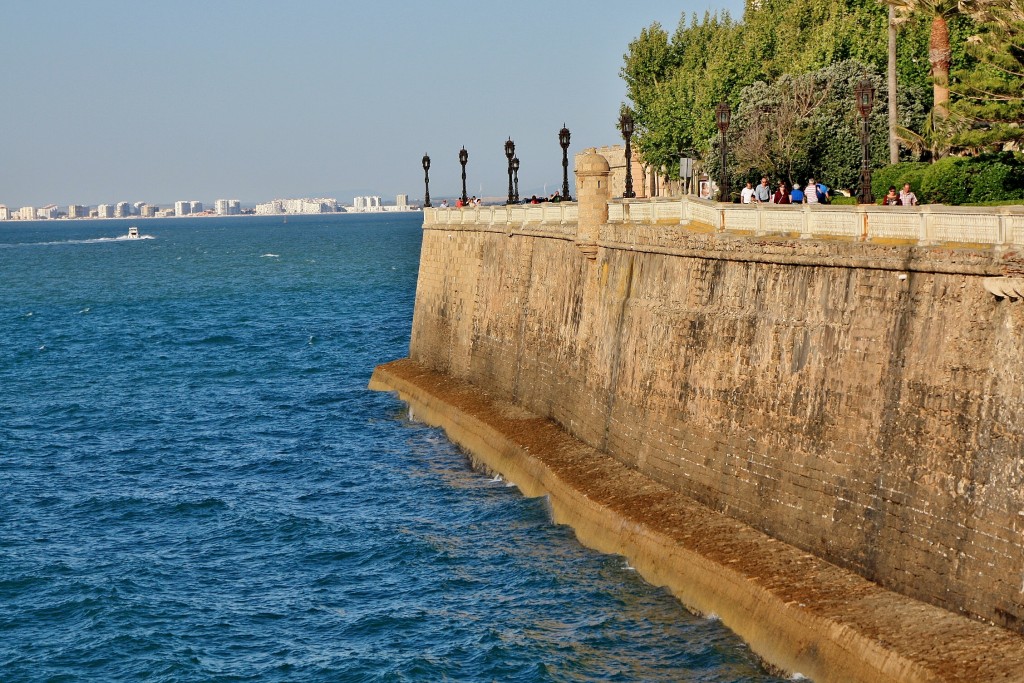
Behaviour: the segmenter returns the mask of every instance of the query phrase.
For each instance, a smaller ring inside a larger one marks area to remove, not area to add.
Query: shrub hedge
[[[1000,152],[970,157],[947,157],[933,164],[908,162],[888,166],[873,172],[872,191],[876,198],[884,196],[891,184],[899,188],[908,182],[922,203],[940,203],[954,205],[1002,201],[1024,200],[1024,153]]]

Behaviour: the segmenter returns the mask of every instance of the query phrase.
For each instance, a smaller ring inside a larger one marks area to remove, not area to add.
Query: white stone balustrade
[[[720,231],[740,234],[860,240],[889,240],[925,244],[957,243],[968,244],[1024,246],[1024,206],[972,207],[929,205],[914,207],[887,207],[872,205],[801,205],[725,204],[689,197],[681,199],[612,200],[607,207],[609,224],[656,226],[699,224]],[[578,219],[578,204],[573,202],[530,205],[491,206],[456,209],[424,209],[424,225],[465,225],[488,226],[498,230],[532,226],[531,230],[544,230],[558,226],[553,232],[564,234]]]
[[[562,202],[564,203],[545,203],[534,205],[510,205],[452,208],[424,208],[424,225],[481,225],[496,226],[538,224],[560,224],[575,223],[578,218],[578,207],[576,203]]]

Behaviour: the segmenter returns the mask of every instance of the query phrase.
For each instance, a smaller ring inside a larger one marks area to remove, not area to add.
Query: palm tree
[[[898,123],[897,100],[897,19],[895,5],[888,3],[888,63],[887,67],[888,95],[888,131],[890,158],[890,164],[895,164],[899,162],[899,140],[897,130]]]
[[[951,59],[951,53],[948,18],[960,14],[973,14],[984,0],[887,0],[903,16],[923,15],[932,17],[932,22],[929,46],[929,60],[933,85],[933,97],[932,130],[939,129],[949,114],[949,75]]]

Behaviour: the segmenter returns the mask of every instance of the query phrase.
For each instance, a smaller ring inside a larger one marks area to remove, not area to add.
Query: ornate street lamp
[[[858,203],[865,204],[870,204],[874,202],[871,190],[870,130],[870,124],[869,119],[873,106],[875,91],[869,79],[865,77],[859,81],[854,90],[857,109],[861,119],[861,127],[860,134],[862,150],[862,159],[860,177],[860,192],[858,198]]]
[[[518,173],[520,166],[520,162],[517,156],[511,160],[511,167],[513,172],[514,182],[514,186],[513,203],[519,203],[518,180]]]
[[[563,127],[559,132],[559,143],[562,149],[563,182],[562,189],[562,201],[572,201],[569,192],[568,177],[567,173],[568,165],[567,152],[570,142],[570,132],[563,122]]]
[[[720,189],[719,201],[724,202],[732,201],[727,168],[727,157],[728,153],[726,133],[729,127],[731,119],[731,110],[727,102],[722,100],[716,108],[716,123],[721,135],[721,156]]]
[[[513,185],[513,176],[512,161],[515,154],[515,145],[510,136],[503,147],[508,161],[508,173],[509,179],[507,204],[511,204],[514,203]]]
[[[620,130],[625,142],[625,164],[626,168],[624,198],[631,198],[635,197],[632,185],[631,162],[631,137],[634,131],[634,123],[630,112],[627,110],[620,115]]]
[[[466,190],[466,165],[468,161],[468,153],[464,147],[459,151],[459,159],[462,169],[461,177],[462,179],[462,204],[465,205],[468,203],[468,198]]]
[[[422,159],[422,165],[425,175],[425,191],[424,208],[430,208],[431,204],[429,190],[429,179],[430,157],[425,154]]]

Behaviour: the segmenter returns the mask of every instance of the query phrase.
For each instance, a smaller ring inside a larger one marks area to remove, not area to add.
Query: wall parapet
[[[608,203],[608,223],[613,224],[642,224],[664,226],[697,224],[722,232],[760,236],[781,236],[805,239],[844,239],[852,241],[895,241],[926,246],[947,243],[990,245],[998,247],[1024,247],[1024,206],[968,207],[933,205],[905,207],[814,205],[724,204],[691,197],[678,199],[632,200],[616,199]],[[508,227],[520,225],[561,226],[560,234],[575,228],[579,217],[578,203],[565,202],[537,204],[424,210],[424,227],[463,225]]]
[[[949,243],[1024,246],[1024,207],[1014,206],[992,207],[968,207],[937,205],[906,207],[823,205],[726,204],[690,197],[680,199],[644,201],[616,200],[609,205],[609,222],[702,223],[717,230],[762,235],[782,235],[813,239],[840,238],[863,241],[880,240],[897,240],[927,245]]]
[[[463,224],[482,225],[535,224],[575,224],[578,219],[578,204],[574,202],[544,203],[533,205],[508,205],[459,208],[424,208],[424,226]]]

